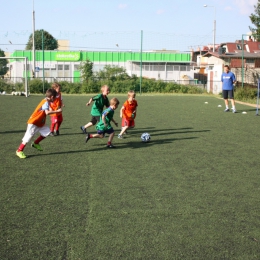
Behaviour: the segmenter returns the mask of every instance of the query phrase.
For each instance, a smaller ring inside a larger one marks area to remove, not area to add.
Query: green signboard
[[[80,52],[57,52],[55,55],[55,60],[58,61],[79,61],[80,59]]]

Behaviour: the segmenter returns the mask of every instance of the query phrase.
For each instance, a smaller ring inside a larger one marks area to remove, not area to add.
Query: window
[[[242,49],[241,45],[237,44],[237,48],[238,50],[242,50]]]
[[[64,70],[70,70],[70,65],[64,65]]]
[[[63,70],[63,65],[58,65],[58,70]]]
[[[74,66],[74,70],[77,71],[79,70],[79,65],[75,64]]]

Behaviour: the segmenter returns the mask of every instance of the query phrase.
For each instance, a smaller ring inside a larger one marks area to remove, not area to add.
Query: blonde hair
[[[107,85],[103,85],[101,88],[101,92],[103,92],[105,88],[109,89],[109,86]]]
[[[110,101],[110,105],[119,105],[120,102],[119,101],[117,98],[112,98]]]
[[[55,89],[59,87],[61,88],[61,85],[59,83],[55,82],[53,83],[52,84],[52,89]]]
[[[129,92],[128,90],[128,97],[131,97],[135,98],[136,95],[134,90],[130,90]]]

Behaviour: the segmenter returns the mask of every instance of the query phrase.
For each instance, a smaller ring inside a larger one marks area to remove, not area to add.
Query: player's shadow
[[[99,151],[114,150],[122,149],[126,149],[133,148],[131,149],[147,148],[154,145],[163,144],[169,144],[176,141],[187,140],[197,139],[199,137],[186,137],[182,138],[172,138],[156,140],[152,140],[148,142],[136,141],[130,141],[126,143],[117,143],[114,148],[107,148],[105,143],[99,144],[95,144],[93,145],[97,148],[93,148],[90,143],[85,144],[85,149],[77,150],[61,151],[53,152],[46,154],[41,153],[29,155],[27,155],[27,158],[29,158],[41,156],[45,156],[60,155],[64,154],[68,155],[69,154],[82,153]]]
[[[21,133],[25,133],[26,132],[26,128],[22,130],[18,130],[6,131],[0,132],[0,134],[8,134]]]

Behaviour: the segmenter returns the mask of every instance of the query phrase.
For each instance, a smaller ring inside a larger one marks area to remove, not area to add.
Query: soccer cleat
[[[235,113],[237,112],[236,109],[232,108],[232,112]]]
[[[87,133],[86,128],[83,127],[85,126],[81,126],[80,129],[82,130],[83,134],[86,134]]]
[[[53,133],[55,133],[55,135],[59,135],[59,130],[57,130]]]
[[[24,151],[16,151],[16,154],[19,158],[24,159],[26,158],[26,155],[22,152]]]
[[[123,139],[123,136],[119,134],[118,133],[118,138],[121,139]]]
[[[85,142],[87,143],[90,138],[90,134],[87,134]]]
[[[54,132],[50,132],[49,136],[54,136]]]
[[[223,111],[225,112],[229,112],[229,108],[227,108]]]
[[[41,144],[38,144],[32,143],[31,146],[32,147],[40,151],[44,151],[43,150],[40,145]]]
[[[108,147],[106,148],[117,148],[111,144],[106,146]]]

